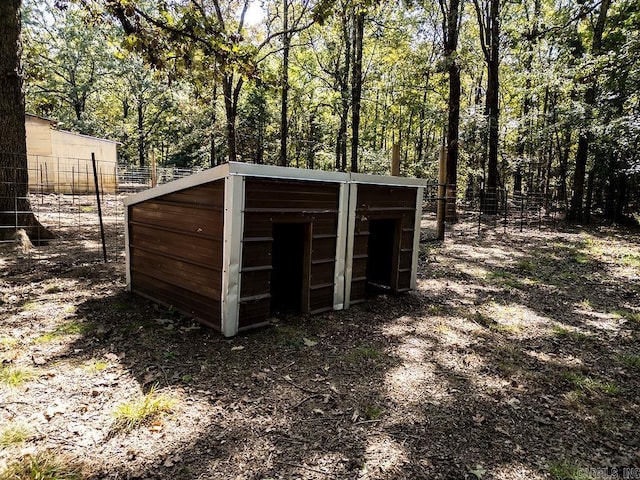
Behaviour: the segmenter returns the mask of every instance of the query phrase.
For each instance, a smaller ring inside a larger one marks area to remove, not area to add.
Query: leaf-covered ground
[[[125,291],[123,262],[83,262],[81,256],[60,256],[53,246],[41,248],[35,261],[6,251],[0,259],[0,471],[7,477],[20,459],[46,457],[74,466],[87,478],[260,479],[393,479],[561,479],[602,478],[613,469],[640,465],[640,238],[637,233],[616,231],[562,232],[530,230],[522,233],[494,231],[478,236],[454,236],[441,246],[422,246],[417,292],[398,297],[380,297],[346,311],[308,317],[279,319],[274,326],[226,340],[216,333]],[[140,425],[122,429],[118,411],[150,392],[168,401],[169,410]]]

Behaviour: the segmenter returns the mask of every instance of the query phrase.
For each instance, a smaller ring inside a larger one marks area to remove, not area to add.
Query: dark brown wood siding
[[[129,207],[129,252],[132,291],[164,305],[169,305],[219,330],[221,326],[221,309],[224,179],[158,197]]]
[[[395,278],[395,288],[391,289],[396,293],[409,290],[411,283],[411,271],[413,252],[413,243],[415,231],[415,216],[417,189],[408,187],[402,187],[362,184],[358,184],[353,256],[350,304],[358,303],[366,299],[368,249],[369,229],[369,220],[396,220],[399,224],[398,233],[400,237],[397,242],[399,251],[393,253],[398,259],[393,262],[394,268],[392,274]]]
[[[273,223],[311,223],[311,256],[309,298],[309,309],[312,313],[333,309],[334,275],[338,221],[339,183],[247,178],[245,185],[245,203],[241,277],[241,287],[239,328],[246,327],[264,322],[269,318],[271,284],[273,228]]]

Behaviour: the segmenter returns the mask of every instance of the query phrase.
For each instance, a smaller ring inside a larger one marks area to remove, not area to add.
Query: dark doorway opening
[[[309,285],[308,276],[309,270],[308,266],[310,253],[309,242],[309,224],[291,223],[273,224],[272,235],[273,239],[272,248],[272,267],[270,292],[271,296],[270,309],[272,315],[292,313],[304,313],[308,311],[308,291]]]
[[[369,232],[367,256],[367,292],[373,294],[395,290],[396,284],[394,280],[394,274],[397,268],[397,233],[399,222],[394,219],[369,220]]]

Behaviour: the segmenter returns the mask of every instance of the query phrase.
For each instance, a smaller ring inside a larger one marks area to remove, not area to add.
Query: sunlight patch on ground
[[[541,315],[524,305],[516,303],[502,304],[495,302],[491,302],[479,311],[497,323],[492,327],[492,329],[506,333],[518,334],[531,327],[538,327],[551,324],[552,320],[549,317]]]
[[[476,246],[472,249],[464,248],[464,246],[456,246],[452,249],[451,253],[472,262],[480,263],[484,265],[505,267],[518,259],[524,256],[524,254],[512,249],[507,251],[498,247],[484,247]]]
[[[386,435],[382,435],[370,439],[365,454],[365,463],[358,477],[360,479],[374,479],[379,478],[383,474],[396,474],[400,473],[400,466],[408,461],[407,455],[404,447],[393,439]]]
[[[566,368],[577,368],[583,366],[584,362],[579,358],[572,355],[561,355],[553,353],[539,352],[533,350],[529,350],[525,354],[543,363]]]
[[[458,307],[462,305],[474,305],[484,292],[498,291],[497,288],[460,282],[453,279],[441,280],[432,279],[434,280],[423,280],[418,283],[419,291],[424,292],[427,296],[440,298],[442,303],[453,307]]]
[[[615,332],[620,331],[623,327],[624,321],[621,315],[616,312],[603,312],[597,311],[591,308],[583,308],[586,306],[582,303],[578,303],[573,312],[585,318],[584,323],[589,326],[601,330]]]
[[[447,391],[447,382],[441,382],[436,378],[434,365],[430,362],[407,362],[388,371],[385,376],[384,381],[387,392],[385,396],[395,403],[396,407],[390,411],[391,418],[396,417],[398,421],[403,419],[407,410],[412,411],[412,418],[421,418],[423,415],[421,407],[427,400],[437,404],[451,399],[450,395]]]
[[[478,279],[484,279],[489,275],[489,270],[483,267],[471,264],[463,263],[458,263],[454,266],[458,271],[462,273]]]
[[[496,467],[491,470],[492,477],[496,480],[542,480],[548,477],[542,475],[536,468],[535,470],[523,464],[516,463]]]

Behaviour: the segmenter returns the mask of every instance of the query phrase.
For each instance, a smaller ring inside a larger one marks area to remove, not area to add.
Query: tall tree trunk
[[[340,123],[336,148],[336,169],[340,171],[346,171],[347,155],[347,134],[349,106],[350,105],[349,98],[350,94],[349,89],[349,76],[351,61],[351,51],[350,16],[345,9],[343,12],[343,19],[342,32],[344,44],[344,63],[341,69],[338,82],[340,87],[341,102],[340,119]]]
[[[211,106],[212,110],[211,119],[210,148],[210,167],[214,167],[218,164],[217,157],[217,149],[215,137],[216,112],[217,106],[217,83],[214,83],[212,99]]]
[[[499,36],[500,32],[499,27],[499,0],[490,0],[489,15],[487,18],[488,28],[489,49],[488,68],[487,93],[488,118],[489,122],[489,135],[486,195],[487,201],[485,213],[493,214],[497,213],[498,207],[498,153],[499,131]]]
[[[144,119],[144,107],[142,99],[138,99],[136,107],[137,113],[137,127],[138,131],[137,133],[138,153],[139,163],[140,167],[144,167],[146,162],[146,157],[145,152],[146,148],[145,142]]]
[[[427,84],[424,89],[422,101],[419,114],[419,134],[416,148],[416,152],[417,162],[421,167],[424,161],[425,137],[425,129],[426,107],[427,95],[428,81],[429,75],[427,75]]]
[[[237,111],[237,104],[234,99],[233,76],[225,75],[222,80],[226,122],[226,134],[228,146],[228,161],[233,162],[237,161],[236,121]]]
[[[351,172],[358,172],[358,160],[359,140],[362,86],[362,67],[363,41],[365,14],[363,8],[359,8],[354,12],[353,41],[352,86],[352,131],[351,154]]]
[[[283,0],[283,33],[283,56],[281,98],[281,121],[280,144],[280,151],[279,164],[282,166],[288,166],[287,149],[288,125],[288,119],[287,115],[288,105],[289,81],[289,56],[291,35],[288,31],[289,27],[289,0]]]
[[[480,41],[487,69],[486,113],[488,122],[488,150],[487,173],[482,209],[483,213],[496,214],[498,210],[498,178],[499,104],[499,39],[500,35],[499,16],[500,0],[484,0],[481,5],[481,0],[473,0],[480,29]]]
[[[584,185],[590,140],[591,140],[590,125],[590,119],[593,107],[596,99],[597,76],[592,82],[585,92],[584,97],[584,103],[586,112],[584,121],[579,132],[578,147],[576,153],[575,169],[573,187],[573,195],[571,201],[571,205],[568,215],[568,220],[578,220],[585,219],[589,216],[583,210]],[[602,42],[607,15],[611,0],[602,0],[598,17],[593,34],[591,53],[595,55],[600,54],[602,47]]]
[[[460,0],[450,0],[448,12],[445,0],[439,0],[443,16],[444,51],[449,80],[448,116],[447,131],[446,174],[446,195],[447,201],[446,220],[450,222],[457,220],[456,202],[457,198],[457,169],[459,150],[459,130],[461,89],[460,68],[456,56],[459,32],[459,20]]]
[[[12,239],[17,229],[24,228],[33,243],[53,238],[53,234],[39,223],[32,212],[28,196],[28,171],[25,124],[25,109],[21,58],[22,47],[20,35],[21,31],[21,0],[1,0],[0,6],[0,78],[0,213],[0,240]]]

